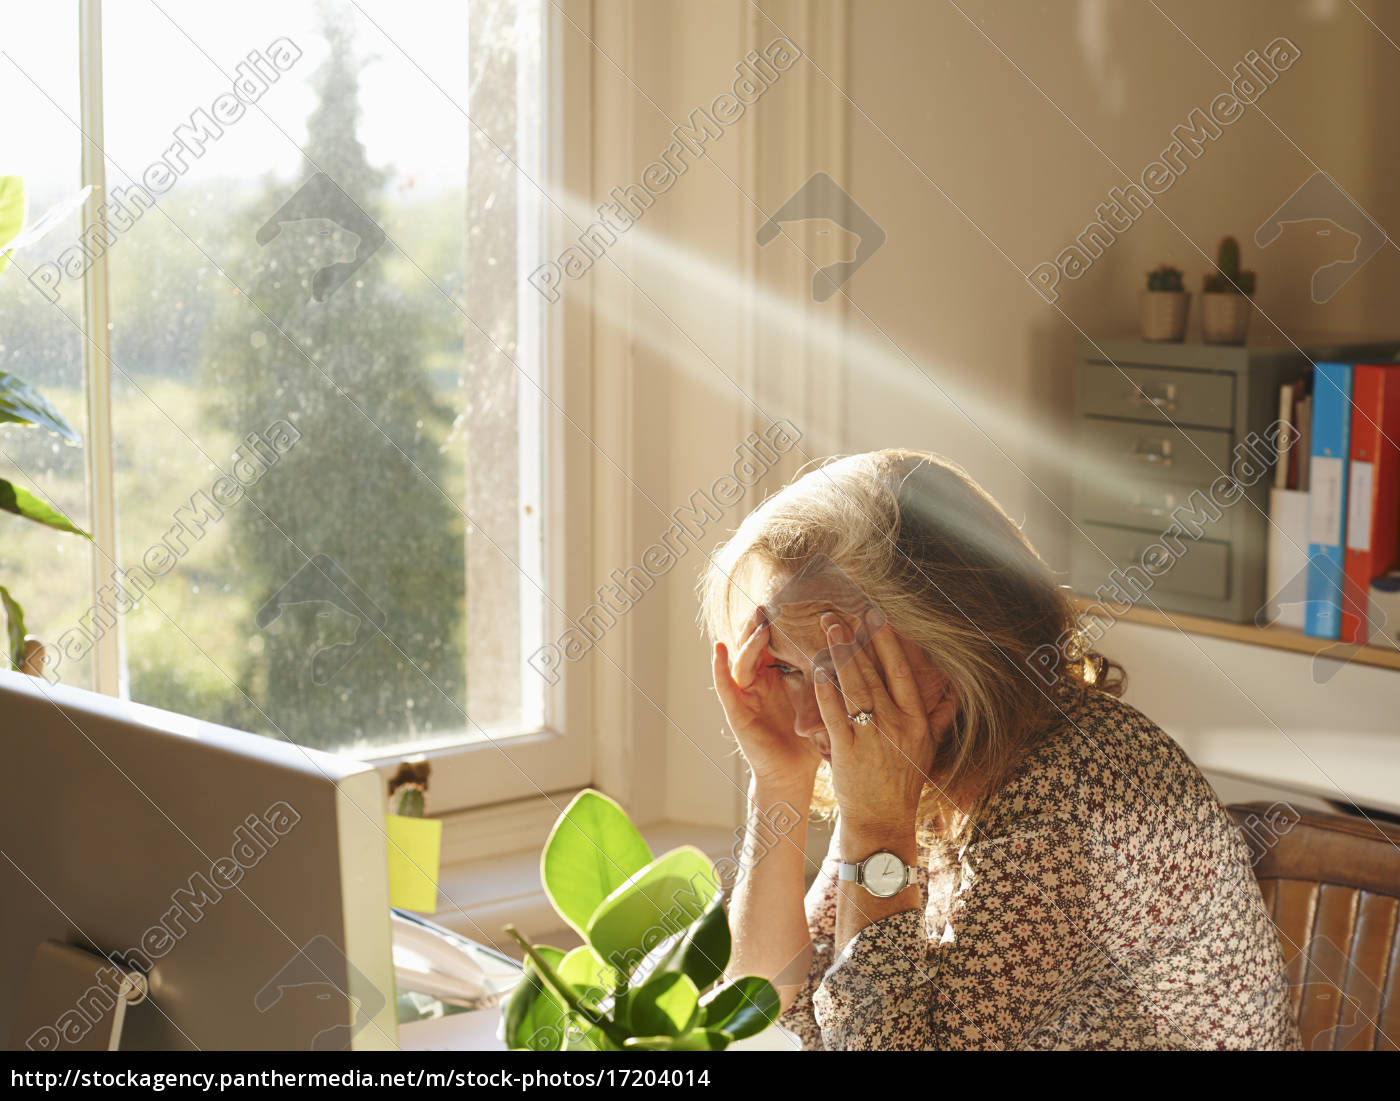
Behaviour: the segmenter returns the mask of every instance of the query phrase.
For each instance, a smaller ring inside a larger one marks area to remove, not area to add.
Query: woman
[[[806,817],[776,846],[756,843],[731,899],[732,973],[773,977],[786,1007],[780,1021],[811,1049],[1090,1048],[1298,1048],[1279,943],[1241,841],[1208,783],[1172,740],[1120,700],[1121,669],[1061,643],[1074,635],[1074,610],[1042,560],[1001,508],[960,469],[930,454],[895,450],[846,457],[814,469],[756,509],[718,553],[702,586],[702,613],[714,644],[714,683],[750,772],[750,823],[787,806],[835,811],[837,823],[828,855],[803,903]]]

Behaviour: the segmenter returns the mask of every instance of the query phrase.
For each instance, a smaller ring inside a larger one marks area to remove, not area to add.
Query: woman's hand
[[[923,785],[928,781],[938,743],[952,726],[959,702],[945,681],[930,681],[921,689],[908,646],[900,640],[878,612],[867,618],[872,645],[857,648],[849,629],[833,614],[821,619],[837,669],[836,681],[822,668],[814,675],[817,703],[830,738],[833,786],[841,817],[843,837],[849,834],[871,838],[908,836],[914,826]],[[869,724],[859,726],[849,718],[862,712],[872,715]]]
[[[771,630],[761,605],[745,624],[746,635],[731,663],[726,645],[715,643],[713,661],[714,684],[729,723],[757,785],[792,791],[804,789],[810,794],[822,756],[809,739],[796,736],[794,711],[778,673],[772,667],[767,648]]]

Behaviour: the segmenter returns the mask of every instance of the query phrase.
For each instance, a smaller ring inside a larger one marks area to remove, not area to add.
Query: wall
[[[1196,292],[1222,234],[1235,233],[1259,279],[1254,335],[1281,340],[1275,322],[1290,334],[1396,331],[1397,249],[1388,245],[1330,303],[1312,304],[1308,276],[1330,243],[1299,228],[1261,252],[1251,241],[1256,227],[1320,166],[1383,225],[1400,222],[1400,194],[1393,185],[1397,100],[1382,89],[1400,54],[1351,4],[1254,2],[1072,3],[859,3],[851,37],[851,191],[887,227],[890,241],[852,283],[851,296],[889,338],[890,362],[852,365],[866,384],[851,390],[849,447],[864,448],[894,443],[935,448],[958,458],[1019,518],[1057,565],[1065,566],[1066,441],[1073,365],[1082,337],[1133,333],[1143,273],[1160,261],[1175,262]],[[1207,109],[1238,61],[1281,35],[1298,45],[1302,55],[1238,120],[1222,129],[1170,188],[1077,280],[1063,279],[1054,306],[1025,284],[1021,274],[1052,258],[1079,235],[1113,187],[1138,179],[1196,107]],[[892,350],[897,344],[932,380],[910,383],[915,370]]]
[[[807,433],[790,463],[714,526],[715,539],[804,456],[885,446],[931,448],[958,459],[1009,509],[1058,568],[1067,567],[1069,385],[1082,337],[1133,333],[1143,272],[1162,260],[1177,263],[1196,292],[1221,234],[1235,233],[1259,279],[1257,337],[1395,332],[1396,248],[1388,243],[1330,303],[1311,302],[1308,276],[1336,243],[1300,226],[1261,252],[1253,230],[1317,169],[1328,171],[1380,224],[1400,224],[1400,191],[1391,186],[1400,101],[1388,90],[1400,53],[1354,6],[1341,0],[1124,3],[1108,0],[1027,4],[906,0],[766,4],[610,1],[599,5],[594,37],[631,79],[600,58],[598,83],[617,110],[596,124],[618,140],[594,177],[596,202],[614,185],[629,182],[670,142],[673,125],[727,87],[743,51],[785,30],[806,55],[658,201],[626,239],[629,291],[608,308],[627,317],[635,441],[634,485],[617,482],[635,510],[626,553],[638,553],[667,526],[664,517],[725,471],[744,432],[770,417],[789,416]],[[662,744],[666,783],[659,793],[640,763],[631,771],[641,804],[678,818],[723,823],[735,813],[739,770],[728,750],[695,622],[691,584],[704,560],[693,552],[632,617],[631,667],[652,698],[632,707],[634,755],[655,765]],[[1197,158],[1078,280],[1062,280],[1053,306],[1023,276],[1076,239],[1113,187],[1137,180],[1190,115],[1227,88],[1234,64],[1283,35],[1301,50],[1298,60]],[[764,249],[754,243],[756,226],[814,171],[832,174],[889,234],[885,244],[830,302],[811,301],[809,260],[843,240],[803,225]],[[1171,664],[1157,659],[1164,632],[1147,632],[1132,645],[1138,686],[1175,684]],[[1289,723],[1290,700],[1315,712],[1323,698],[1297,679],[1276,682],[1274,708],[1280,725]],[[1245,649],[1223,655],[1207,678],[1274,668],[1275,655]],[[1363,2],[1394,40],[1400,43],[1400,18]],[[601,463],[599,478],[620,478]]]
[[[1072,370],[1082,335],[1132,334],[1143,273],[1165,259],[1183,268],[1194,292],[1222,234],[1235,233],[1258,280],[1255,338],[1397,333],[1400,256],[1389,242],[1329,303],[1312,302],[1309,277],[1340,242],[1317,236],[1318,224],[1293,227],[1264,251],[1253,244],[1254,229],[1314,172],[1325,170],[1382,226],[1400,224],[1400,189],[1394,188],[1400,103],[1389,88],[1400,59],[1400,13],[1374,3],[1183,2],[967,3],[860,3],[851,34],[849,187],[890,233],[887,245],[850,283],[866,331],[889,336],[890,360],[851,365],[863,385],[849,387],[847,447],[924,446],[955,456],[1002,501],[1059,568],[1067,567],[1067,458]],[[1349,666],[1324,685],[1315,683],[1309,658],[1124,624],[1112,630],[1102,647],[1130,668],[1130,698],[1181,741],[1203,765],[1288,783],[1295,790],[1344,789],[1357,801],[1393,810],[1400,760],[1395,740],[1400,673]],[[1062,279],[1058,303],[1049,304],[1020,277],[1073,241],[1111,190],[1157,159],[1195,107],[1208,108],[1241,58],[1280,36],[1299,47],[1299,59],[1181,173],[1174,185],[1077,280]],[[893,355],[896,344],[933,380],[910,384],[913,368]]]
[[[1338,801],[1400,815],[1400,751],[1395,710],[1400,697],[1400,674],[1393,670],[1323,659],[1132,623],[1121,623],[1111,632],[1103,649],[1130,670],[1125,699],[1167,730],[1210,777],[1224,799],[1235,799],[1234,782],[1246,778],[1266,783],[1296,802],[1295,795]],[[1251,791],[1244,798],[1264,797]]]

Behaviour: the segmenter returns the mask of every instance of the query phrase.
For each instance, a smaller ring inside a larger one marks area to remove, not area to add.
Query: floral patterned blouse
[[[996,797],[961,851],[920,829],[918,882],[925,906],[888,916],[861,931],[834,962],[837,837],[806,899],[814,958],[805,985],[778,1023],[797,1034],[806,1050],[1059,1049],[1295,1049],[1300,1047],[1277,932],[1266,912],[1245,846],[1208,783],[1176,743],[1128,704],[1092,692],[1062,733],[1035,748]]]

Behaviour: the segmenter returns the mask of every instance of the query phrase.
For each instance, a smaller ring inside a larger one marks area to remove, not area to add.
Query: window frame
[[[571,424],[588,425],[593,393],[591,297],[586,286],[575,286],[565,300],[544,306],[538,338],[538,382],[546,394],[539,406],[522,401],[521,425],[539,428],[538,463],[522,462],[522,476],[533,466],[541,477],[540,565],[545,641],[559,638],[569,624],[564,610],[588,604],[597,516],[592,508],[592,445]],[[593,772],[590,663],[565,663],[555,684],[545,686],[542,726],[488,731],[486,737],[439,747],[354,754],[388,776],[403,759],[428,759],[433,765],[429,811],[449,815],[493,804],[549,797],[587,784]],[[571,41],[562,13],[547,0],[542,5],[541,130],[543,213],[535,243],[542,256],[551,255],[557,227],[549,197],[590,192],[592,57]],[[92,536],[90,593],[94,600],[119,554],[112,415],[107,252],[103,251],[85,273],[82,315],[85,332],[83,366],[86,413],[85,469]],[[78,0],[81,123],[84,134],[80,185],[93,187],[82,211],[85,225],[97,221],[106,201],[101,0]],[[126,698],[124,624],[118,616],[118,629],[104,633],[94,650],[94,690]],[[521,654],[521,677],[540,676]],[[536,292],[521,281],[520,302]],[[577,533],[565,555],[566,533]]]

